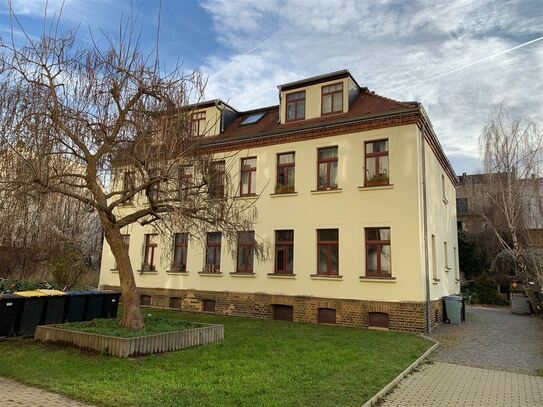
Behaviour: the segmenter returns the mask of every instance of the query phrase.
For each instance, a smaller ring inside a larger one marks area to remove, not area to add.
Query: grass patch
[[[149,311],[145,311],[163,319],[223,324],[225,328],[225,340],[219,343],[133,359],[124,359],[88,353],[80,350],[43,344],[30,340],[14,340],[0,341],[0,374],[31,385],[62,393],[70,397],[103,406],[167,407],[172,406],[360,406],[407,367],[433,344],[419,336],[393,332],[373,331],[354,328],[230,317],[174,311]]]
[[[167,319],[148,315],[144,317],[145,323],[145,329],[133,331],[120,326],[118,320],[104,319],[97,319],[92,321],[63,324],[60,327],[71,330],[88,333],[106,335],[126,338],[143,336],[169,332],[180,331],[188,329],[199,328],[205,325],[200,323],[175,319]]]

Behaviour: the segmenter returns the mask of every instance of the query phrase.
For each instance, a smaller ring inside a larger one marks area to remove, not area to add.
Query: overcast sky
[[[503,100],[512,109],[543,124],[543,0],[500,1],[484,0],[434,1],[286,0],[205,0],[201,1],[163,0],[159,50],[166,64],[181,60],[187,70],[199,69],[209,76],[206,97],[226,100],[238,109],[249,109],[278,103],[276,86],[282,83],[345,68],[350,70],[359,83],[385,96],[400,100],[417,100],[424,104],[443,147],[458,174],[478,168],[478,136],[492,110]],[[131,6],[139,11],[139,21],[143,26],[143,45],[152,48],[156,32],[159,2],[150,0],[66,0],[63,13],[63,28],[79,26],[78,33],[82,42],[89,38],[89,28],[99,35],[98,28],[108,32],[117,29],[120,16],[131,13]],[[13,0],[13,7],[27,31],[33,35],[40,34],[45,0]],[[4,37],[9,29],[7,1],[0,0],[0,31]],[[59,0],[49,0],[50,13],[58,9]]]

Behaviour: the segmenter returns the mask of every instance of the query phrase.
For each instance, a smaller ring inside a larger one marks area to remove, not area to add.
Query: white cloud
[[[473,169],[478,152],[478,136],[492,109],[504,99],[515,110],[543,122],[542,82],[543,68],[543,41],[487,60],[463,70],[438,77],[442,73],[461,67],[543,35],[543,24],[539,0],[525,0],[501,2],[492,0],[465,0],[444,2],[426,1],[407,2],[392,0],[378,2],[289,0],[233,1],[204,1],[203,6],[213,16],[214,28],[221,44],[229,49],[231,56],[224,58],[210,56],[203,70],[209,75],[207,96],[227,99],[236,107],[247,109],[278,103],[276,85],[292,80],[348,67],[362,85],[386,96],[402,100],[417,100],[422,102],[428,111],[441,142],[459,172]]]

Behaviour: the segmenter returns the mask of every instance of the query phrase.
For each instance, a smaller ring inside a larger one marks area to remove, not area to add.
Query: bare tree
[[[103,237],[100,223],[96,213],[80,202],[59,194],[47,194],[37,193],[22,195],[15,193],[5,194],[0,189],[0,247],[2,251],[0,258],[0,273],[2,277],[23,278],[48,278],[49,262],[62,254],[65,244],[69,243],[80,255],[87,267],[88,274],[95,274],[94,279],[97,280]],[[7,159],[3,154],[0,158],[1,163],[17,163],[16,157]],[[74,283],[78,280],[74,274]]]
[[[541,304],[533,293],[533,289],[543,287],[543,276],[531,249],[529,229],[533,223],[530,206],[536,199],[541,181],[543,134],[534,122],[526,118],[511,115],[502,104],[485,127],[480,139],[483,156],[484,173],[471,178],[470,208],[484,218],[486,226],[493,232],[504,251],[514,260],[517,276],[522,280],[529,299],[536,310],[541,310]]]
[[[158,46],[150,55],[142,52],[135,20],[130,18],[120,24],[119,32],[115,37],[104,34],[106,44],[102,47],[94,40],[90,46],[78,47],[75,32],[57,34],[58,21],[52,22],[38,41],[26,35],[26,43],[19,47],[13,39],[0,43],[0,150],[10,151],[5,157],[16,156],[24,162],[24,169],[9,177],[3,177],[0,184],[6,194],[26,195],[35,193],[58,194],[79,201],[97,214],[118,267],[124,310],[121,325],[131,329],[140,329],[145,325],[139,309],[139,297],[127,249],[123,241],[122,230],[131,224],[152,225],[160,232],[167,232],[170,225],[181,226],[191,234],[200,235],[207,230],[221,231],[227,242],[234,242],[238,231],[250,230],[256,214],[252,201],[230,199],[237,189],[231,185],[228,170],[205,144],[206,132],[194,132],[191,118],[194,108],[189,102],[197,102],[202,98],[205,82],[199,72],[184,73],[179,65],[166,73],[159,63]],[[192,166],[192,177],[179,176],[186,166]],[[2,162],[5,174],[10,172],[11,162],[7,159]],[[257,256],[263,253],[255,243]]]

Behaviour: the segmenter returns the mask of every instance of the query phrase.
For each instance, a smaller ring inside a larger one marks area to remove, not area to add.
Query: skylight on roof
[[[264,112],[260,113],[252,114],[246,117],[241,123],[241,125],[244,125],[253,124],[259,121],[260,120],[265,116],[266,112]]]

